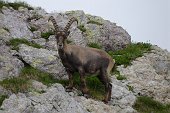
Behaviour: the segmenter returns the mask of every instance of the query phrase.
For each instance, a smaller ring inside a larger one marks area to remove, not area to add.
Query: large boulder
[[[128,81],[129,81],[129,85],[133,87],[133,90],[136,95],[141,95],[153,97],[157,100],[164,103],[170,103],[170,86],[169,88],[170,82],[170,54],[168,51],[164,50],[161,49],[156,46],[153,46],[153,51],[152,49],[151,53],[146,54],[142,57],[138,58],[134,61],[133,61],[131,66],[126,67],[120,66],[118,69],[122,75],[126,76]]]
[[[16,38],[22,38],[31,39],[33,36],[32,32],[29,30],[28,25],[26,21],[26,17],[28,17],[22,13],[20,13],[17,11],[12,9],[4,8],[3,7],[2,12],[4,14],[0,14],[1,15],[0,18],[0,26],[5,28],[9,30],[11,37]]]
[[[21,70],[24,66],[24,64],[18,59],[11,54],[10,49],[10,48],[4,45],[0,45],[0,81],[7,78],[10,78],[19,76],[19,74]]]
[[[31,65],[31,66],[41,70],[47,72],[51,74],[56,78],[58,79],[62,79],[67,78],[66,74],[65,69],[60,61],[58,54],[56,51],[48,50],[44,49],[40,48],[42,49],[33,48],[33,47],[22,44],[19,48],[19,54],[22,59],[27,63]]]
[[[65,90],[63,86],[59,84],[54,84],[53,86],[47,89],[45,93],[29,97],[26,97],[25,94],[22,94],[20,93],[16,95],[16,94],[11,95],[8,99],[4,100],[4,101],[1,107],[4,110],[1,112],[8,113],[89,113],[85,108],[76,101],[75,100],[73,97],[69,96],[69,94],[65,92]]]
[[[93,16],[88,14],[85,14],[83,11],[79,10],[77,11],[69,11],[65,13],[69,18],[74,17],[76,17],[77,18],[79,22],[79,26],[84,25],[84,28],[87,30],[82,33],[85,38],[85,39],[87,42],[88,43],[98,43],[103,46],[103,49],[107,50],[105,51],[114,50],[112,51],[118,50],[124,48],[129,44],[131,43],[131,36],[121,27],[116,25],[116,24],[97,16]]]

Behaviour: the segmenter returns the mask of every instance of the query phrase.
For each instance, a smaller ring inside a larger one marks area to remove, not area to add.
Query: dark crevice
[[[16,55],[12,55],[14,56],[18,58],[18,59],[24,63],[24,67],[31,67],[30,64],[29,64],[23,60],[23,58],[17,54]]]

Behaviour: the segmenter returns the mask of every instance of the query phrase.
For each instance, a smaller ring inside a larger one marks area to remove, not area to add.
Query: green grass
[[[137,100],[133,106],[134,110],[135,109],[140,113],[170,113],[170,104],[163,104],[159,102],[154,100],[150,97],[142,96],[143,97],[138,97]]]
[[[6,95],[1,95],[0,93],[0,107],[2,105],[3,101],[7,98],[9,97]]]
[[[143,54],[148,52],[151,51],[151,44],[147,43],[134,43],[130,44],[127,48],[113,52],[114,51],[110,51],[108,52],[110,56],[111,55],[113,59],[115,59],[117,67],[119,65],[123,65],[127,66],[131,64],[131,62],[137,58],[138,57],[144,56],[143,55]]]
[[[5,27],[2,28],[7,31],[8,33],[9,31],[9,29]]]
[[[37,31],[37,28],[36,28],[32,26],[30,28],[31,33],[32,32]]]
[[[19,50],[19,44],[25,44],[29,46],[31,46],[37,48],[42,48],[42,46],[38,44],[27,41],[29,40],[16,38],[15,39],[11,39],[8,43],[7,41],[7,45],[13,46],[12,47],[12,49],[15,50]]]
[[[86,75],[86,80],[87,86],[89,90],[90,95],[93,99],[102,100],[104,99],[105,90],[104,90],[105,88],[103,84],[101,83],[97,77],[93,75],[94,76],[89,76],[91,75],[87,76]],[[80,77],[79,73],[74,73],[73,78],[74,83],[74,87],[80,90],[81,90],[81,89],[80,85],[81,87]],[[63,84],[65,86],[67,86],[69,82],[68,80],[59,80],[56,82]]]
[[[29,66],[25,67],[21,70],[21,71],[20,75],[18,77],[2,80],[4,81],[0,81],[0,85],[6,89],[12,91],[14,93],[23,92],[27,92],[31,86],[30,80],[36,80],[43,83],[44,84],[48,86],[50,86],[52,84],[57,82],[57,80],[56,80],[49,74],[45,72],[43,72],[39,70]]]
[[[101,45],[97,43],[92,42],[88,44],[88,47],[97,48],[98,49],[102,49],[102,46]]]
[[[97,21],[93,20],[90,20],[86,23],[89,24],[94,24],[99,25],[103,25],[103,24]]]
[[[28,8],[28,10],[33,10],[33,7],[32,7],[28,4],[25,2],[17,1],[13,3],[1,0],[0,1],[0,9],[4,6],[8,7],[12,7],[13,9],[18,10],[18,8],[22,6],[23,7]]]
[[[49,35],[54,35],[54,32],[52,31],[47,31],[49,32],[41,33],[41,37],[45,39],[47,39],[51,36]]]
[[[80,29],[80,31],[85,32],[86,32],[86,27],[85,29],[84,25],[80,25],[79,24],[78,29]]]

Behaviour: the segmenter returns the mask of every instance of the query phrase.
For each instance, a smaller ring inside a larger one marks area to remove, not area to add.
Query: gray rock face
[[[70,11],[66,12],[66,15],[69,17],[76,17],[78,19],[79,23],[79,25],[84,25],[86,30],[83,34],[86,36],[84,36],[88,44],[89,43],[93,43],[91,42],[98,43],[103,46],[104,49],[108,51],[111,50],[115,51],[126,47],[127,45],[131,43],[131,38],[129,34],[121,27],[116,25],[115,23],[111,23],[110,21],[102,19],[101,17],[94,16],[87,14],[86,15],[83,11],[79,11],[80,10],[76,11]]]
[[[147,54],[146,53],[143,57],[137,58],[134,62],[133,60],[132,65],[125,68],[122,66],[119,67],[119,72],[120,70],[121,74],[126,76],[128,80],[130,85],[134,88],[134,93],[135,91],[136,95],[147,95],[153,97],[157,100],[164,103],[169,103],[170,101],[170,86],[169,88],[170,82],[170,72],[169,74],[170,66],[169,68],[170,60],[170,53],[155,46],[153,46],[153,49],[151,53]]]
[[[122,84],[121,82],[114,78],[114,80],[112,77],[112,94],[111,98],[112,98],[110,103],[114,106],[118,106],[122,109],[130,108],[133,109],[132,106],[135,102],[136,100],[136,98],[132,92],[127,89],[127,86]]]
[[[18,76],[20,71],[23,66],[24,68],[24,64],[18,59],[10,54],[10,50],[9,47],[8,47],[4,45],[3,45],[1,46],[0,47],[0,81],[4,79]]]
[[[88,111],[81,105],[65,92],[65,89],[59,84],[54,84],[54,85],[46,90],[46,93],[41,94],[36,96],[27,97],[23,94],[20,93],[16,95],[14,94],[9,97],[9,99],[6,99],[1,107],[5,113],[43,113],[88,113]]]
[[[0,19],[0,26],[2,26],[8,29],[9,29],[9,30],[11,37],[16,38],[22,38],[31,39],[33,36],[32,32],[28,29],[28,26],[26,22],[26,18],[27,16],[22,13],[20,13],[14,10],[10,9],[4,9],[6,10],[2,10],[3,14],[1,14]]]
[[[59,79],[63,78],[61,79],[67,78],[65,70],[62,64],[59,59],[58,53],[55,51],[51,51],[44,49],[40,49],[34,48],[30,46],[27,46],[22,44],[19,49],[19,53],[23,60],[27,63],[31,65],[31,66],[41,70],[52,74],[55,78]]]

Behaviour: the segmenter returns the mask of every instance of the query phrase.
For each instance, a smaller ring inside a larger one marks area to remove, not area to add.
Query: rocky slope
[[[12,8],[2,7],[0,14],[0,82],[7,78],[17,77],[24,65],[28,64],[33,67],[51,74],[58,79],[67,79],[67,74],[59,58],[57,51],[56,40],[53,34],[49,35],[50,36],[45,38],[43,34],[47,34],[53,30],[53,26],[47,21],[49,16],[52,15],[55,17],[59,27],[63,28],[72,16],[78,18],[79,23],[78,25],[74,24],[71,26],[69,38],[70,42],[77,45],[86,46],[91,43],[97,43],[101,45],[102,49],[107,51],[111,50],[113,51],[125,48],[129,44],[131,43],[131,37],[123,28],[107,20],[105,20],[99,17],[86,14],[82,11],[70,11],[63,13],[46,13],[42,8],[36,8],[33,10],[29,10],[21,6],[17,11]],[[126,76],[127,80],[119,81],[112,75],[112,98],[108,105],[99,101],[91,99],[87,99],[80,95],[76,89],[73,92],[67,93],[62,85],[57,83],[52,85],[50,88],[37,81],[33,81],[32,85],[35,90],[27,93],[23,93],[13,94],[0,86],[0,94],[9,94],[9,98],[4,100],[1,108],[0,113],[68,113],[133,113],[137,112],[132,107],[138,95],[148,95],[162,102],[170,103],[170,91],[169,87],[170,83],[170,53],[155,46],[154,45],[151,53],[146,53],[143,57],[137,58],[129,67],[119,66],[118,69],[122,75]],[[12,39],[19,39],[27,39],[31,43],[38,43],[43,48],[37,48],[24,44],[18,45],[18,49],[13,49],[9,42]],[[130,86],[134,89],[130,91],[128,86]]]

